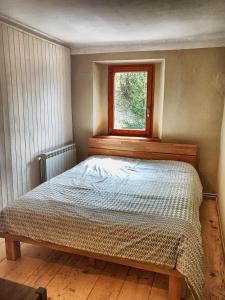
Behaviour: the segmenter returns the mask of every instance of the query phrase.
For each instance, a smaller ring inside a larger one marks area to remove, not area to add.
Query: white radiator
[[[41,183],[42,183],[56,176],[73,167],[76,163],[76,148],[75,144],[72,144],[59,148],[53,150],[39,155],[38,158],[40,161],[40,173]]]

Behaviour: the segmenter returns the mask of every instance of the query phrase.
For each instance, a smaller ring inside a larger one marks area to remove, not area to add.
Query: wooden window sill
[[[107,135],[103,136],[93,136],[96,138],[106,139],[119,140],[141,141],[150,142],[161,142],[161,139],[153,137],[154,138],[148,137],[143,137],[127,136],[120,136],[110,135]]]

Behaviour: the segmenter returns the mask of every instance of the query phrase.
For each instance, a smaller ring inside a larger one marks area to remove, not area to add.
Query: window
[[[153,85],[154,65],[134,65],[130,66],[124,65],[122,66],[109,66],[109,106],[108,112],[109,126],[109,134],[137,136],[152,136],[153,106]]]

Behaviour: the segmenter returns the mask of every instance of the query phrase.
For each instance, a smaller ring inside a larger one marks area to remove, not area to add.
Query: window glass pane
[[[147,91],[147,72],[116,72],[114,79],[114,129],[135,130],[145,130],[146,124],[146,113]]]

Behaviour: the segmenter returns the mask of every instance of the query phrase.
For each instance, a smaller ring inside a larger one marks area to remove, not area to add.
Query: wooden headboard
[[[197,149],[197,145],[185,144],[178,144],[168,143],[154,142],[135,140],[119,139],[115,139],[96,137],[92,137],[94,138],[89,138],[88,145],[88,155],[108,155],[128,157],[135,158],[147,159],[160,160],[173,160],[186,162],[191,164],[196,168]]]

